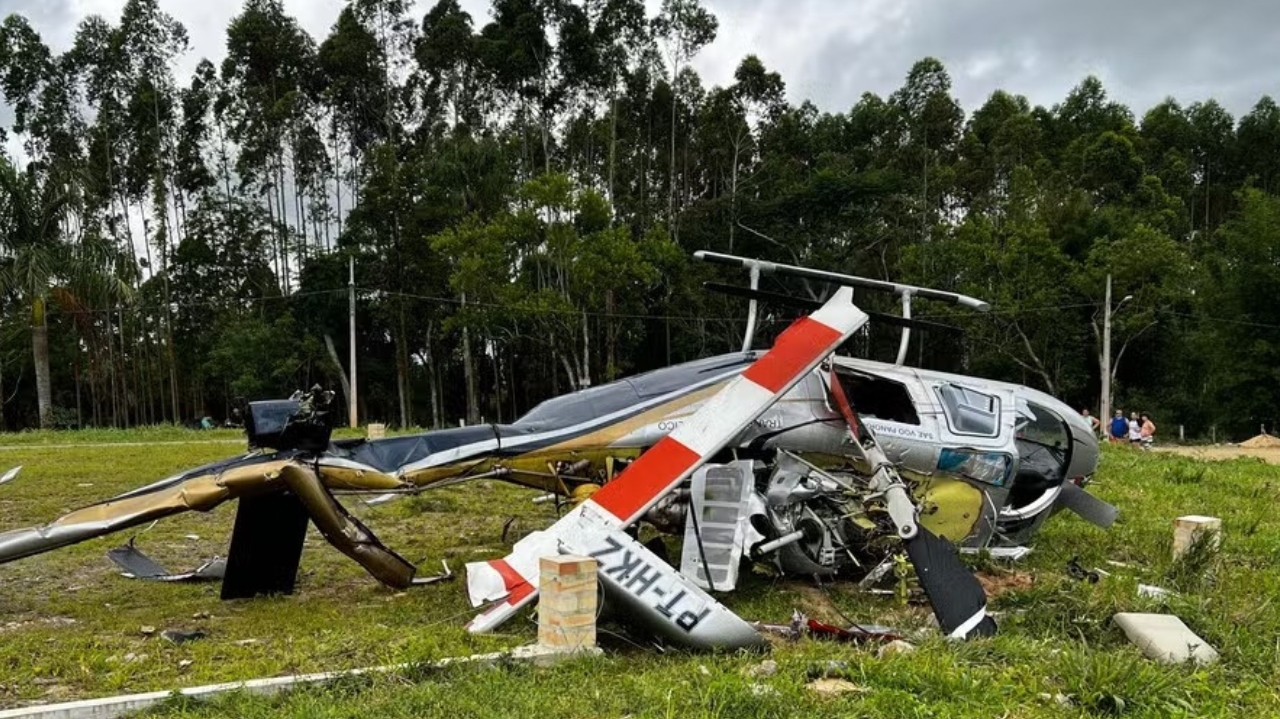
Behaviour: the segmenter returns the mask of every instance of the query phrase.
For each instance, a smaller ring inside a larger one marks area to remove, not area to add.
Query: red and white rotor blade
[[[583,522],[594,524],[602,530],[625,528],[639,519],[652,506],[742,433],[746,428],[868,321],[868,316],[854,305],[851,288],[840,288],[822,307],[795,322],[776,339],[773,347],[673,431],[582,504],[545,531],[533,533],[517,543],[506,559],[467,564],[468,590],[473,607],[505,597],[503,601],[474,618],[468,629],[478,633],[495,628],[537,596],[539,557],[573,548],[575,534],[583,532]]]

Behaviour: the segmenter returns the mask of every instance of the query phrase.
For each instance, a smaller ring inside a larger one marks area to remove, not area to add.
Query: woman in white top
[[[1134,412],[1130,417],[1128,431],[1128,438],[1131,444],[1136,445],[1140,444],[1142,438],[1141,431],[1142,423],[1138,413]]]

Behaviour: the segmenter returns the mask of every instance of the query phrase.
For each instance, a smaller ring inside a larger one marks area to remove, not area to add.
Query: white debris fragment
[[[1140,597],[1144,597],[1156,599],[1166,599],[1176,594],[1170,590],[1158,586],[1143,584],[1139,584],[1137,592]]]
[[[987,552],[992,559],[996,559],[1012,561],[1018,561],[1024,558],[1032,552],[1034,548],[1023,546],[1014,546],[1012,547],[993,547],[984,549],[975,547],[963,547],[959,549],[962,554],[975,555],[981,554],[983,551]]]
[[[1147,657],[1164,663],[1181,664],[1190,660],[1202,664],[1214,663],[1218,658],[1218,652],[1203,639],[1190,630],[1180,618],[1168,614],[1120,613],[1115,615],[1114,620],[1127,636]]]

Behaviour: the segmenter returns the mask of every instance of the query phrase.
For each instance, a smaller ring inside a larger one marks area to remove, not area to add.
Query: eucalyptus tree
[[[228,136],[238,149],[235,170],[243,189],[251,189],[260,196],[277,229],[273,265],[282,290],[288,292],[291,285],[291,260],[294,244],[286,195],[288,160],[298,124],[306,117],[307,93],[315,81],[315,45],[311,38],[285,10],[280,0],[248,0],[241,13],[232,20],[227,30],[227,55],[221,66],[223,106],[229,124]],[[295,223],[302,222],[295,209]]]
[[[696,0],[663,0],[660,13],[652,21],[653,33],[664,40],[671,79],[670,84],[671,91],[669,165],[667,222],[673,227],[673,235],[678,239],[675,204],[677,192],[676,169],[677,108],[680,103],[680,76],[685,67],[702,48],[714,41],[718,28],[718,19]]]

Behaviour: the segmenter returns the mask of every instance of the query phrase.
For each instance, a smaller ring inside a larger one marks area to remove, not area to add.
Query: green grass
[[[867,648],[810,641],[773,647],[778,674],[754,680],[740,673],[761,657],[692,655],[635,647],[606,624],[606,658],[571,662],[551,669],[457,667],[351,680],[271,698],[234,694],[209,703],[170,703],[153,716],[336,717],[506,716],[765,717],[781,716],[952,717],[1221,716],[1280,715],[1280,525],[1273,517],[1280,494],[1280,467],[1246,459],[1215,463],[1122,449],[1106,453],[1095,492],[1122,507],[1123,521],[1106,533],[1066,514],[1054,518],[1039,537],[1035,553],[1015,568],[983,562],[985,573],[1013,588],[993,597],[991,607],[1001,615],[1001,634],[992,640],[961,644],[923,638],[916,653],[880,659]],[[506,648],[534,640],[533,622],[515,621],[500,635],[475,638],[462,629],[470,614],[462,580],[397,594],[380,586],[313,533],[309,535],[297,595],[221,603],[215,585],[161,585],[122,579],[103,553],[129,537],[124,533],[0,567],[0,707],[171,688],[254,677],[430,660]],[[234,445],[187,443],[140,447],[66,446],[71,442],[172,441],[180,430],[146,431],[105,441],[102,433],[50,435],[51,440],[0,452],[0,467],[27,465],[19,479],[0,488],[0,527],[25,526],[180,469],[236,453]],[[431,573],[443,557],[460,573],[464,562],[498,556],[522,533],[551,523],[554,510],[528,502],[534,493],[497,483],[477,483],[433,492],[374,509],[346,502],[385,542]],[[927,609],[888,598],[866,597],[842,582],[823,589],[753,574],[725,601],[747,619],[785,623],[795,607],[821,620],[888,623],[914,630],[928,625]],[[1206,668],[1162,666],[1141,658],[1109,620],[1118,611],[1174,611],[1222,653],[1220,664]],[[174,570],[224,552],[234,509],[230,504],[210,513],[170,517],[139,536],[138,546]],[[1172,518],[1189,513],[1218,515],[1225,525],[1221,552],[1171,561]],[[866,691],[824,699],[805,688],[811,663],[842,660],[844,677]],[[208,638],[179,646],[139,632],[143,625],[205,630]],[[1069,580],[1064,565],[1078,555],[1082,564],[1112,573],[1096,585]],[[1179,590],[1166,604],[1136,596],[1138,582]],[[1066,708],[1043,695],[1070,694],[1076,702]],[[222,434],[188,432],[193,440]],[[503,525],[514,517],[504,544]]]

